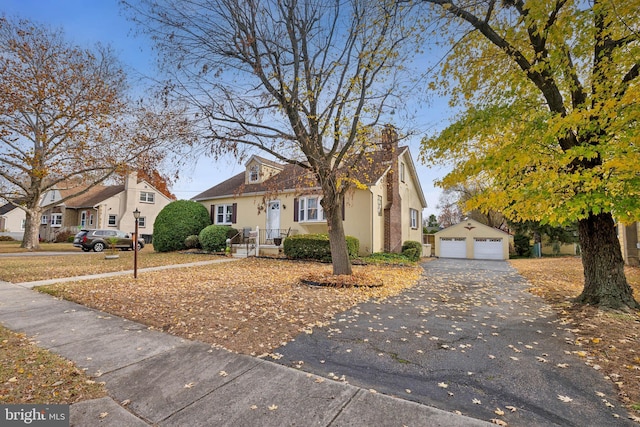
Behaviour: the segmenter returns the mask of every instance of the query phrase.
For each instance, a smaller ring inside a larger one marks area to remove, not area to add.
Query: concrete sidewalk
[[[61,355],[105,383],[110,397],[77,403],[71,406],[71,425],[76,426],[214,426],[482,426],[488,423],[430,407],[376,393],[350,385],[325,379],[267,361],[214,348],[204,343],[190,341],[149,329],[143,325],[30,290],[23,286],[0,281],[0,323],[6,327],[35,338],[40,346]]]

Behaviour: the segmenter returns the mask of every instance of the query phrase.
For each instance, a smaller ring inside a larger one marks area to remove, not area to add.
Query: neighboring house
[[[617,232],[621,247],[623,257],[626,264],[632,266],[639,266],[640,264],[639,260],[640,228],[637,222],[635,222],[629,225],[617,224]]]
[[[292,234],[327,233],[327,225],[320,202],[322,195],[321,189],[306,169],[296,165],[280,164],[254,155],[246,163],[246,170],[192,198],[205,206],[210,212],[212,223],[228,225],[240,230],[259,228],[258,245],[266,250],[274,248],[273,239]],[[343,212],[344,234],[359,238],[361,255],[377,252],[400,252],[403,242],[409,240],[422,242],[422,211],[427,205],[408,147],[399,147],[396,131],[386,130],[379,151],[373,151],[366,156],[356,174],[360,184],[346,194]]]
[[[0,235],[4,235],[9,236],[17,240],[22,240],[24,234],[26,218],[26,214],[25,211],[9,203],[6,204],[0,207]]]
[[[138,180],[135,172],[127,176],[124,185],[94,186],[84,193],[61,202],[58,202],[70,194],[78,193],[78,187],[71,189],[59,188],[51,190],[44,194],[41,204],[44,208],[41,219],[40,232],[40,239],[47,241],[55,240],[56,235],[63,231],[74,233],[81,229],[117,229],[127,232],[133,232],[135,228],[135,220],[132,212],[137,208],[141,213],[139,220],[139,234],[149,240],[153,232],[153,225],[158,214],[171,200],[144,180]]]
[[[443,258],[490,259],[499,260],[505,260],[509,259],[509,247],[510,235],[503,231],[483,224],[470,218],[459,223],[435,233],[435,256]]]

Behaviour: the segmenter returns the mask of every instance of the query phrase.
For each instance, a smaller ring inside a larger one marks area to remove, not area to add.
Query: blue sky
[[[10,18],[16,16],[54,27],[63,29],[68,40],[79,45],[89,47],[98,42],[112,46],[119,58],[125,65],[131,74],[140,73],[151,76],[154,72],[154,55],[149,44],[143,37],[135,35],[133,26],[122,14],[117,0],[2,0],[0,4],[0,13]],[[239,164],[233,159],[226,159],[215,162],[211,159],[202,158],[190,168],[182,171],[180,180],[171,188],[179,199],[188,199],[214,185],[244,170],[244,166]],[[418,162],[420,134],[402,142],[409,145],[428,205],[424,215],[437,214],[436,206],[441,191],[433,185],[433,180],[443,176],[447,171],[437,168],[430,168]],[[430,132],[443,126],[450,114],[445,101],[438,100],[431,105],[419,105],[415,127],[422,132]]]

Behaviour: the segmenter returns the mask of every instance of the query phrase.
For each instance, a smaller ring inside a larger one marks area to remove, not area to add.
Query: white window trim
[[[146,226],[146,217],[142,217],[141,215],[138,220],[138,224],[139,228],[145,228]]]
[[[306,196],[298,199],[298,222],[305,223],[315,223],[322,222],[326,221],[326,217],[321,204],[322,197],[318,196]],[[309,201],[314,199],[318,201],[315,209],[317,210],[316,219],[309,219]]]
[[[140,194],[139,200],[143,203],[148,203],[152,204],[155,203],[155,192],[141,191]]]
[[[417,229],[418,227],[418,211],[414,209],[410,208],[410,225],[411,229]]]
[[[232,225],[233,208],[233,204],[219,204],[215,206],[215,225]],[[219,219],[220,214],[223,216],[223,220],[221,222]],[[219,211],[222,207],[222,212]]]
[[[51,214],[51,221],[50,226],[58,228],[62,226],[62,214],[60,213],[53,213],[55,214]]]
[[[82,227],[86,227],[87,223],[87,218],[86,211],[82,211],[81,213],[80,220],[80,226]]]
[[[107,217],[107,226],[112,227],[118,226],[117,225],[117,215],[115,214],[109,214]],[[111,220],[112,216],[114,220],[112,225]]]
[[[89,216],[89,224],[90,226],[94,225],[94,215],[92,212]]]
[[[48,224],[48,216],[46,215],[42,215],[41,218],[41,225],[45,225]]]
[[[259,167],[256,165],[254,165],[250,167],[249,172],[249,181],[250,183],[254,183],[259,181]],[[254,176],[255,173],[255,178]]]

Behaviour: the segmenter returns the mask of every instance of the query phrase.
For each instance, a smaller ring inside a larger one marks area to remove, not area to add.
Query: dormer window
[[[257,182],[259,178],[259,166],[257,165],[253,165],[250,167],[249,176],[249,182]]]

